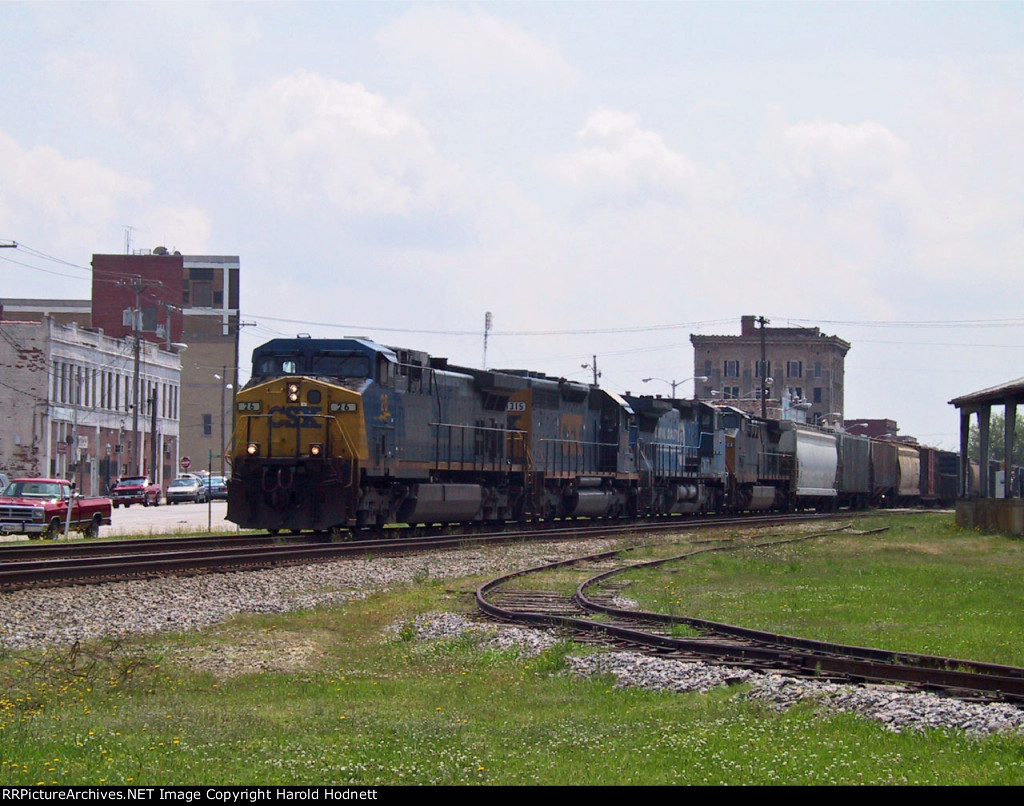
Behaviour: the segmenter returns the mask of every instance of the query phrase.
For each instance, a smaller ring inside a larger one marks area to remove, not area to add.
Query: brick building
[[[694,349],[694,375],[707,377],[706,381],[696,383],[696,398],[701,399],[728,399],[738,406],[760,415],[762,385],[761,360],[763,339],[766,367],[764,381],[768,394],[765,402],[768,416],[780,417],[782,413],[795,409],[805,411],[807,422],[836,422],[841,420],[844,404],[844,361],[851,344],[841,338],[822,334],[819,328],[759,327],[755,316],[742,316],[740,336],[690,335]]]
[[[209,462],[218,473],[223,465],[222,453],[231,435],[239,349],[239,258],[235,256],[189,256],[158,247],[148,254],[116,255],[93,255],[93,294],[92,325],[109,334],[130,335],[132,322],[124,317],[124,310],[140,308],[142,339],[186,346],[182,350],[180,443],[181,457],[189,457],[194,469],[207,467]]]

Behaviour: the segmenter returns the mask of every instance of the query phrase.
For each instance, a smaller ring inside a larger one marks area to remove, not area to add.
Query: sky
[[[1,1],[0,242],[20,245],[0,250],[0,297],[89,298],[91,254],[165,247],[187,253],[240,256],[243,378],[252,347],[277,336],[368,336],[386,344],[424,350],[463,365],[531,369],[587,382],[596,359],[601,385],[618,392],[692,393],[692,333],[738,335],[741,315],[766,316],[774,326],[813,326],[853,343],[846,362],[846,417],[895,419],[902,434],[955,450],[960,426],[951,398],[1024,376],[1024,3],[658,2],[19,3]],[[485,313],[494,315],[484,358]]]

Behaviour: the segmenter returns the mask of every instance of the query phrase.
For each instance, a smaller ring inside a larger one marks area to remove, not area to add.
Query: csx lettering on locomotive
[[[272,421],[274,428],[317,428],[322,427],[315,418],[321,411],[321,407],[285,406],[274,406],[269,409],[270,415],[283,414],[286,419],[276,419]]]

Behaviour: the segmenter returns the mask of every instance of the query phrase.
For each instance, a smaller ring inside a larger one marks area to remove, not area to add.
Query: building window
[[[813,390],[813,403],[822,403],[822,395],[823,389],[820,387],[815,387]]]
[[[788,396],[792,399],[801,400],[803,399],[803,387],[788,387],[787,392]]]
[[[723,399],[739,399],[740,393],[739,387],[735,386],[727,386],[723,388]]]
[[[212,414],[202,414],[202,422],[203,436],[207,437],[212,436],[213,431],[212,418]]]
[[[787,377],[792,378],[803,378],[802,369],[802,361],[787,361]]]
[[[819,379],[822,375],[822,366],[820,362],[816,362],[814,365],[814,377]]]
[[[191,284],[191,294],[192,306],[197,307],[212,307],[213,303],[213,293],[212,284],[208,282],[193,281]]]
[[[739,360],[725,360],[724,365],[723,376],[726,377],[739,378]]]
[[[704,365],[704,370],[703,375],[709,378],[712,376],[712,372],[713,362],[710,360],[705,360]]]
[[[761,363],[759,360],[754,363],[754,378],[761,378]],[[764,363],[766,368],[765,377],[772,378],[771,367],[771,361],[767,359]]]

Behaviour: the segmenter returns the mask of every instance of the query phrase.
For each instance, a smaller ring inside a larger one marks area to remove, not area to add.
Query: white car
[[[181,477],[171,482],[166,491],[166,504],[176,504],[180,502],[190,502],[201,503],[206,501],[206,485],[196,477]]]

